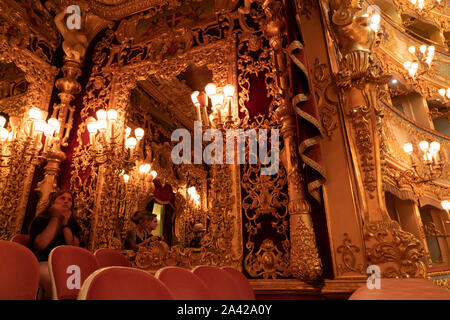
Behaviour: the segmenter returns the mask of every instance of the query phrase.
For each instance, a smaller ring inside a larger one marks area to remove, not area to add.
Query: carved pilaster
[[[424,254],[422,245],[412,234],[402,231],[396,221],[391,221],[386,209],[381,177],[380,138],[380,122],[383,115],[378,105],[378,99],[381,87],[390,79],[390,75],[385,74],[377,58],[372,52],[379,35],[371,28],[368,16],[363,14],[359,6],[356,2],[345,7],[332,0],[331,7],[335,9],[332,13],[332,27],[340,52],[339,72],[335,76],[340,90],[339,95],[341,112],[343,116],[351,157],[355,170],[360,212],[364,223],[364,238],[368,263],[380,265],[384,277],[400,277],[423,276],[424,265],[422,261]]]
[[[281,132],[284,139],[284,150],[283,148],[281,159],[287,173],[289,201],[290,227],[290,239],[291,243],[290,258],[290,272],[297,278],[304,281],[315,280],[322,274],[322,265],[318,253],[312,221],[310,214],[311,210],[310,205],[306,199],[306,195],[303,185],[303,178],[299,169],[298,149],[295,139],[295,119],[292,107],[289,101],[289,95],[290,89],[288,71],[286,64],[286,55],[283,49],[283,39],[285,30],[285,26],[283,6],[280,1],[270,0],[266,0],[263,5],[267,20],[265,32],[273,52],[273,56],[277,69],[279,86],[283,92],[283,96],[281,106],[276,111],[279,119],[281,119]]]

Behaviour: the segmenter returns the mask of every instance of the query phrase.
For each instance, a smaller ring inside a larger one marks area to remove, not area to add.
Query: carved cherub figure
[[[75,61],[80,63],[83,61],[88,45],[88,40],[85,34],[79,29],[69,29],[67,25],[66,16],[68,14],[66,10],[63,10],[56,15],[54,19],[55,23],[57,27],[64,39],[62,45],[64,52],[66,55],[66,59]]]

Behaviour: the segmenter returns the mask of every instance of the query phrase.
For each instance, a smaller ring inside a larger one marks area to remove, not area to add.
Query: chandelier
[[[90,149],[90,153],[95,162],[99,164],[114,164],[122,177],[124,183],[130,182],[130,176],[134,175],[133,181],[137,180],[145,183],[145,181],[152,181],[156,178],[157,174],[154,170],[152,172],[150,163],[145,162],[143,151],[143,139],[145,132],[141,127],[134,130],[134,138],[131,134],[132,129],[129,127],[123,130],[122,126],[117,122],[118,114],[116,110],[112,109],[107,110],[101,109],[96,112],[97,119],[91,116],[87,120],[87,129],[89,133]]]
[[[440,146],[439,142],[435,141],[430,143],[427,141],[421,141],[419,144],[419,148],[423,154],[420,162],[416,162],[412,156],[413,152],[413,144],[409,142],[404,144],[403,148],[405,152],[409,154],[411,157],[413,172],[409,172],[412,170],[406,170],[405,173],[415,173],[415,176],[419,178],[420,182],[427,182],[435,180],[439,178],[442,174],[444,165],[442,161],[440,161]]]
[[[425,44],[419,47],[418,51],[415,46],[409,46],[408,50],[416,59],[412,61],[407,61],[403,63],[404,68],[409,72],[410,77],[414,79],[419,68],[419,63],[421,67],[421,71],[416,75],[419,76],[429,71],[432,65],[433,60],[435,52],[435,47],[431,46],[427,47]]]
[[[44,159],[46,155],[49,151],[55,151],[59,146],[58,142],[59,140],[58,134],[60,129],[60,122],[55,118],[51,118],[45,121],[45,112],[36,107],[32,107],[22,121],[18,117],[12,116],[9,119],[9,131],[5,126],[8,120],[4,117],[0,115],[0,137],[1,147],[0,158],[1,156],[0,166],[4,168],[10,166],[11,161],[11,157],[19,157],[16,153],[22,151],[23,154],[19,161],[27,161],[34,164],[38,164],[40,160]]]

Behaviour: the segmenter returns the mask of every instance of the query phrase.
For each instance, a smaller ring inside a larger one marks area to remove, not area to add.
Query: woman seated
[[[151,231],[155,230],[158,224],[157,216],[149,211],[143,210],[142,211],[138,211],[133,215],[132,219],[134,226],[127,234],[125,246],[125,249],[132,250],[137,250],[140,246],[144,246],[148,245],[151,241],[162,241],[162,238],[159,236],[152,235]]]
[[[44,291],[44,299],[51,299],[51,286],[50,277],[48,269],[48,257],[52,249],[60,245],[68,245],[79,246],[80,242],[80,235],[81,229],[74,216],[72,211],[73,203],[73,198],[70,190],[61,190],[50,195],[48,208],[33,219],[29,229],[31,249],[36,255],[40,263],[40,286]]]

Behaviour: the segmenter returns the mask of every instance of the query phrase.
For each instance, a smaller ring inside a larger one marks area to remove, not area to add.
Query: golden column
[[[271,0],[266,0],[263,5],[267,20],[265,28],[265,33],[269,40],[272,51],[274,61],[277,68],[279,85],[282,92],[282,102],[280,107],[276,111],[276,115],[281,121],[281,131],[284,141],[284,148],[281,153],[281,161],[287,172],[288,185],[290,224],[290,239],[291,243],[290,258],[290,272],[298,279],[304,281],[309,281],[317,279],[322,273],[322,264],[318,254],[313,226],[311,216],[311,208],[306,198],[305,190],[303,184],[303,178],[299,169],[298,148],[296,142],[296,126],[295,115],[290,100],[289,71],[287,67],[285,50],[283,47],[283,43],[285,31],[284,9],[281,1]]]
[[[363,223],[365,245],[368,263],[378,265],[381,269],[382,277],[406,277],[423,275],[425,267],[422,261],[424,253],[421,243],[412,234],[402,231],[397,223],[391,220],[386,209],[382,184],[380,150],[380,132],[382,115],[378,103],[378,95],[380,88],[388,82],[391,76],[384,73],[382,67],[373,51],[379,37],[378,28],[380,16],[363,13],[359,4],[355,1],[344,7],[339,1],[330,1],[331,11],[332,28],[341,56],[339,64],[339,72],[335,75],[339,91],[340,108],[345,124],[345,128],[352,161],[354,165],[359,209]]]
[[[56,15],[54,20],[57,27],[64,39],[62,45],[65,54],[64,59],[64,64],[62,68],[63,76],[56,81],[56,86],[60,92],[58,96],[60,99],[60,103],[54,106],[52,117],[58,120],[60,127],[56,138],[46,156],[47,164],[45,168],[45,176],[36,189],[40,193],[40,198],[37,206],[36,213],[37,214],[46,208],[51,193],[57,189],[56,179],[60,169],[60,163],[66,159],[65,153],[61,151],[61,147],[67,147],[67,142],[73,123],[73,115],[75,107],[70,104],[81,90],[81,85],[76,81],[83,71],[81,69],[88,44],[87,36],[81,32],[81,25],[76,28],[69,29],[65,20],[66,10],[63,10]]]

